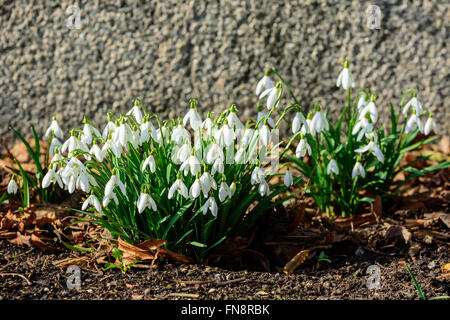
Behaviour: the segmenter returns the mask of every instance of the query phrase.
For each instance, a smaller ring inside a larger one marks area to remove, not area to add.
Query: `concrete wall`
[[[129,110],[133,97],[142,97],[152,110],[174,117],[185,113],[189,97],[197,97],[201,111],[214,109],[219,112],[234,102],[247,117],[255,113],[255,85],[267,67],[275,65],[292,85],[297,96],[305,107],[310,107],[313,101],[320,100],[334,117],[344,107],[345,93],[334,85],[344,57],[350,58],[357,90],[369,85],[378,96],[377,105],[385,120],[388,116],[388,102],[398,105],[404,91],[412,86],[419,90],[418,98],[425,108],[433,111],[443,133],[448,133],[450,128],[448,96],[450,63],[448,49],[450,10],[449,1],[348,1],[326,0],[283,1],[263,0],[229,1],[150,1],[140,5],[133,1],[2,1],[0,5],[0,134],[7,132],[10,124],[29,136],[28,124],[33,123],[42,135],[55,114],[66,132],[74,126],[80,127],[84,115],[91,117],[94,123],[104,127],[106,111],[123,112]],[[378,5],[382,13],[380,29],[367,28],[369,15],[366,11],[370,4]],[[70,5],[80,6],[81,29],[71,29],[66,25],[70,13],[65,12]]]

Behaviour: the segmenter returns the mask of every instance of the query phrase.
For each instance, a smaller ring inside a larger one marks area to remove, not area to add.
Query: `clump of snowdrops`
[[[430,111],[425,111],[417,97],[417,91],[413,89],[406,90],[396,111],[392,104],[383,108],[383,112],[390,112],[390,131],[380,125],[378,110],[376,103],[377,96],[368,88],[354,94],[355,81],[349,69],[349,63],[347,59],[337,79],[336,85],[344,90],[346,97],[342,102],[342,111],[336,124],[330,122],[325,111],[320,103],[315,103],[312,110],[308,112],[301,108],[300,104],[290,89],[289,91],[293,100],[297,105],[291,128],[294,135],[292,139],[299,141],[294,156],[286,154],[295,169],[309,179],[301,182],[307,193],[311,195],[320,209],[331,215],[339,214],[345,217],[353,215],[374,201],[377,195],[384,199],[403,191],[404,184],[418,176],[450,166],[449,161],[419,170],[413,167],[414,163],[426,160],[428,157],[421,157],[412,162],[400,165],[404,153],[418,148],[437,139],[438,135],[418,142],[414,141],[419,132],[427,136],[432,132],[437,133],[438,129]],[[404,170],[407,177],[404,181],[397,182],[393,179]],[[277,71],[273,68],[272,73],[279,77],[284,85],[289,88]],[[426,121],[422,120],[425,115]]]
[[[182,118],[163,120],[156,114],[148,113],[142,101],[137,98],[129,113],[115,117],[111,112],[107,116],[108,122],[101,132],[85,117],[83,129],[73,129],[69,138],[63,143],[58,142],[54,144],[55,153],[43,182],[44,187],[56,184],[72,193],[78,188],[87,194],[82,209],[90,221],[105,227],[114,236],[135,244],[150,238],[165,239],[170,249],[193,256],[200,260],[212,249],[224,241],[227,237],[244,233],[251,227],[262,213],[291,197],[284,192],[295,180],[270,184],[271,178],[279,172],[277,167],[279,144],[277,138],[277,127],[282,117],[275,123],[270,116],[279,105],[280,95],[271,94],[267,96],[272,106],[268,113],[259,112],[258,119],[242,123],[235,104],[228,108],[215,118],[210,111],[202,120],[195,99],[191,99],[188,111]],[[54,119],[49,130],[58,127]]]

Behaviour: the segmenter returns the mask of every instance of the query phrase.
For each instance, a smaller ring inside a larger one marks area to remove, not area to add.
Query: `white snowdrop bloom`
[[[133,108],[129,110],[126,115],[132,115],[135,119],[137,123],[142,124],[143,118],[142,111],[141,113],[141,108],[138,106],[136,105],[132,107]]]
[[[223,144],[221,143],[223,142],[227,148],[228,147],[233,143],[236,138],[236,136],[234,130],[230,128],[228,124],[226,123],[225,123],[220,130],[219,140],[219,144]]]
[[[234,111],[230,111],[229,115],[227,117],[227,121],[229,125],[232,129],[234,129],[236,134],[239,135],[243,132],[245,127],[244,126],[240,120],[236,112]],[[235,110],[235,106],[234,109],[232,106],[232,110]]]
[[[131,136],[129,141],[133,147],[135,149],[136,149],[143,144],[141,144],[140,136],[140,132],[135,130],[133,132],[132,130]]]
[[[203,215],[207,215],[206,214],[208,211],[209,210],[214,217],[216,217],[218,212],[218,207],[214,197],[212,196],[210,196],[203,206]]]
[[[219,160],[223,162],[225,158],[222,148],[214,142],[210,145],[206,155],[206,160],[208,164],[212,164],[213,163],[217,160]]]
[[[50,168],[54,170],[56,170],[59,160],[60,161],[64,159],[62,156],[59,152],[59,149],[58,151],[53,157],[51,160],[50,164]]]
[[[271,89],[273,86],[273,84],[269,76],[267,75],[265,75],[258,81],[255,92],[258,97],[264,90]]]
[[[255,132],[255,130],[250,128],[246,128],[240,142],[240,144],[242,148],[246,148],[249,144],[252,139],[253,136]]]
[[[200,178],[200,186],[204,196],[207,197],[208,194],[211,189],[217,190],[217,183],[209,173],[210,172],[204,172]]]
[[[178,145],[180,145],[186,142],[186,141],[190,141],[190,135],[188,131],[180,124],[172,131],[172,133],[171,140],[175,142]]]
[[[89,193],[91,190],[91,185],[96,186],[97,186],[97,182],[96,181],[92,176],[85,172],[83,172],[77,177],[76,182],[76,188],[79,188],[86,193]]]
[[[378,118],[378,112],[374,101],[371,101],[362,109],[359,116],[359,120],[361,120],[366,117],[366,114],[369,113],[372,123],[374,124],[377,122]]]
[[[75,136],[71,135],[68,140],[65,141],[61,148],[61,152],[64,153],[67,151],[70,155],[74,150],[79,149],[80,143],[80,142]]]
[[[59,186],[62,190],[63,188],[63,183],[61,178],[53,169],[49,169],[45,176],[44,177],[42,183],[42,187],[45,188],[49,187],[52,184],[58,183]]]
[[[189,195],[191,199],[195,199],[199,197],[201,190],[201,184],[199,179],[196,179],[192,185],[189,190]]]
[[[246,153],[245,148],[241,146],[238,150],[235,155],[234,160],[236,164],[245,164],[246,157]]]
[[[355,150],[356,153],[364,153],[368,151],[369,151],[374,155],[377,157],[378,161],[382,162],[383,164],[384,160],[384,156],[381,150],[378,146],[374,141],[370,141],[369,144],[361,148]]]
[[[365,170],[361,163],[359,161],[357,162],[356,162],[352,170],[352,179],[354,179],[358,176],[361,176],[363,179],[365,176]]]
[[[152,133],[152,138],[158,143],[162,144],[163,142],[163,137],[165,142],[165,143],[169,143],[170,137],[169,131],[167,127],[163,126],[163,127],[156,129],[155,133],[153,135]],[[189,138],[189,134],[186,129],[187,137],[188,140]],[[183,137],[186,138],[186,136]]]
[[[118,199],[115,193],[110,194],[112,195],[106,196],[103,198],[103,207],[107,207],[109,204],[110,202],[112,198],[117,206],[119,203]]]
[[[187,160],[190,155],[192,151],[191,143],[188,141],[187,142],[177,149],[176,149],[177,147],[176,145],[174,151],[176,155],[176,162],[180,162],[181,163]]]
[[[356,135],[360,130],[361,128],[365,128],[369,123],[368,119],[365,117],[356,122],[355,125],[352,130],[352,135]]]
[[[189,197],[187,188],[183,181],[181,179],[177,179],[173,184],[169,190],[168,197],[170,199],[173,197],[175,192],[177,192],[182,196],[187,199]]]
[[[116,127],[114,122],[110,121],[109,120],[102,132],[102,138],[105,140],[107,140],[109,134],[114,131]]]
[[[408,120],[405,126],[405,133],[408,133],[413,131],[417,129],[417,127],[422,134],[424,131],[423,125],[421,119],[419,118],[415,112],[413,112],[413,113]]]
[[[265,182],[259,184],[258,190],[261,197],[263,197],[268,194],[269,194],[270,190],[270,187],[266,181],[263,181]]]
[[[193,130],[196,131],[202,126],[202,120],[200,115],[195,108],[191,108],[190,109],[183,119],[183,126],[186,126],[188,120]]]
[[[7,186],[7,193],[10,194],[16,194],[18,190],[18,188],[17,184],[13,178],[12,177]]]
[[[416,111],[414,112],[418,115],[421,115],[423,111],[423,110],[422,106],[418,99],[415,96],[409,100],[405,105],[402,111],[403,114],[406,115],[411,107]]]
[[[128,142],[132,140],[133,136],[132,135],[133,133],[131,128],[128,123],[123,122],[125,123],[121,123],[117,131],[118,133],[115,142],[120,144],[124,149],[128,151]]]
[[[436,123],[432,117],[430,116],[427,120],[425,125],[424,128],[424,133],[425,135],[429,135],[431,131],[435,131],[434,132],[436,135],[438,132],[437,124]]]
[[[154,131],[156,130],[150,121],[145,121],[144,119],[144,121],[140,127],[140,144],[143,144],[144,142],[148,142]]]
[[[258,126],[259,130],[263,125],[264,121],[260,121],[263,117],[267,117],[269,115],[261,111],[259,111],[257,117],[257,123],[259,122]],[[267,123],[270,127],[274,128],[275,127],[275,123],[273,119],[271,118],[267,118]]]
[[[190,171],[193,176],[194,176],[199,172],[201,171],[201,167],[200,162],[195,155],[191,154],[188,159],[185,160],[180,167],[180,171],[183,171],[185,176],[187,175],[189,171]]]
[[[107,153],[110,149],[113,153],[115,157],[120,158],[122,153],[122,146],[119,144],[114,143],[112,140],[108,140],[103,146],[101,150],[105,155],[105,157]]]
[[[63,133],[56,120],[56,117],[53,117],[52,121],[50,125],[46,131],[44,137],[46,140],[50,138],[51,134],[60,139],[64,138],[63,137]]]
[[[202,129],[206,131],[207,135],[210,137],[213,126],[213,122],[210,117],[210,112],[207,117],[203,122],[202,125]]]
[[[225,201],[227,197],[230,198],[232,197],[231,191],[229,186],[228,185],[225,181],[222,181],[219,187],[219,199],[221,202]]]
[[[328,164],[327,169],[327,174],[330,175],[331,173],[332,172],[336,174],[337,176],[339,173],[339,168],[336,161],[333,159],[332,158]]]
[[[157,206],[154,200],[151,196],[150,194],[145,193],[141,193],[138,199],[137,204],[138,212],[141,213],[147,208],[152,210],[155,211],[157,210]]]
[[[126,190],[125,185],[121,181],[119,176],[114,174],[113,174],[108,182],[105,187],[105,197],[109,196],[114,193],[113,192],[114,188],[117,186],[119,187],[122,193],[122,194],[126,195]]]
[[[312,135],[315,135],[316,133],[320,133],[324,128],[326,130],[328,123],[324,116],[323,115],[320,111],[317,111],[311,121],[310,126],[310,130]]]
[[[53,155],[56,148],[61,146],[62,145],[61,141],[57,138],[56,137],[52,139],[49,147],[49,156]]]
[[[359,99],[358,100],[357,107],[358,113],[360,113],[362,109],[368,105],[369,101],[365,99],[367,98],[366,97],[365,95],[361,95]]]
[[[338,88],[342,86],[343,89],[347,90],[354,87],[354,81],[351,73],[349,70],[349,63],[347,59],[344,63],[344,68],[340,73],[337,79],[337,80],[336,84]]]
[[[279,90],[281,89],[276,86],[275,87],[267,89],[264,91],[263,91],[259,97],[259,99],[263,99],[266,96],[268,96],[266,103],[267,109],[270,110],[275,107],[276,108],[277,108],[279,104],[281,99],[277,102],[278,96],[279,96],[281,91]]]
[[[150,172],[154,173],[156,169],[156,165],[154,157],[151,155],[146,158],[147,159],[143,162],[142,167],[142,171],[146,171],[144,170],[148,167],[147,166],[150,168]]]
[[[222,159],[216,159],[213,164],[211,171],[211,174],[214,175],[216,173],[224,174],[224,163]]]
[[[100,162],[103,162],[105,155],[106,157],[107,151],[107,150],[100,149],[98,145],[94,143],[90,150],[90,154],[94,155],[96,159]]]
[[[310,146],[307,141],[306,138],[302,137],[296,149],[296,156],[297,158],[301,158],[305,156],[308,153],[309,156],[311,156],[312,151]]]
[[[100,203],[97,197],[93,194],[89,196],[84,202],[81,209],[83,211],[85,211],[89,205],[92,205],[96,210],[96,211],[100,213],[102,210],[101,204]]]
[[[287,170],[284,177],[284,183],[286,187],[289,187],[293,185],[293,178],[289,170]]]
[[[271,137],[271,133],[269,128],[265,123],[259,132],[259,134],[262,144],[266,147],[267,147],[270,141]]]
[[[305,126],[307,126],[307,124],[306,120],[304,116],[301,112],[296,112],[296,113],[292,122],[292,130],[293,134],[295,134],[299,131],[300,131],[302,124]]]
[[[257,183],[259,184],[265,182],[265,178],[263,170],[260,167],[256,166],[251,175],[251,184],[253,185]]]
[[[86,121],[83,128],[82,141],[88,145],[92,143],[94,137],[101,137],[101,135],[99,131],[94,127],[88,123]]]

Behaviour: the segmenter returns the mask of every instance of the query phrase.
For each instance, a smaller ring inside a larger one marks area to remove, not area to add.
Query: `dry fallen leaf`
[[[126,264],[129,264],[137,260],[139,261],[142,260],[154,260],[157,258],[156,257],[145,249],[143,249],[135,245],[130,244],[124,241],[119,237],[118,240],[118,248],[123,254],[123,259]]]
[[[450,263],[448,263],[444,265],[441,267],[441,269],[443,273],[450,272]]]
[[[402,226],[395,225],[391,225],[386,231],[385,235],[386,239],[392,240],[395,241],[403,241],[408,244],[411,240],[412,235],[411,234],[407,229]]]
[[[283,271],[284,273],[289,275],[293,273],[297,268],[299,266],[305,262],[309,254],[309,250],[302,250],[295,256],[284,266]]]

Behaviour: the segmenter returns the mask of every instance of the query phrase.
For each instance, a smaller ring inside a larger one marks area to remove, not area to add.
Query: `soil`
[[[0,300],[33,299],[131,299],[135,300],[196,299],[295,300],[302,299],[421,299],[405,266],[410,267],[426,298],[450,295],[450,222],[450,168],[411,181],[407,186],[407,191],[400,196],[393,197],[382,205],[376,201],[372,211],[352,218],[329,218],[318,213],[311,200],[299,193],[287,207],[278,207],[264,215],[248,238],[238,237],[231,239],[213,253],[204,264],[187,264],[160,257],[153,263],[141,261],[125,273],[118,269],[102,270],[106,262],[113,262],[110,253],[98,256],[108,250],[85,241],[99,236],[100,230],[86,223],[75,226],[71,229],[65,228],[73,221],[68,212],[49,206],[45,208],[33,206],[20,215],[15,202],[0,206],[0,252]],[[81,269],[81,283],[79,289],[69,289],[73,273],[67,272],[68,265],[79,265]],[[78,246],[96,248],[95,252],[73,252],[60,244],[62,239]],[[369,288],[377,274],[371,270],[379,270],[379,288]],[[80,204],[79,194],[64,200]],[[13,229],[1,231],[5,223],[10,223]]]

